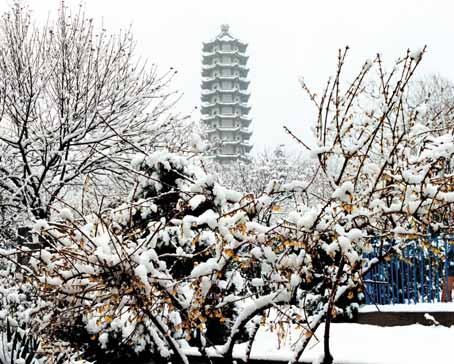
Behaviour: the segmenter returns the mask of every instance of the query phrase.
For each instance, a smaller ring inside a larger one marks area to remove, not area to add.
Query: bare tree
[[[160,75],[155,65],[149,65],[135,55],[136,44],[130,29],[111,36],[102,26],[97,28],[93,20],[85,16],[82,6],[76,13],[71,13],[62,1],[56,20],[43,27],[34,25],[28,8],[16,3],[0,20],[0,145],[0,193],[2,197],[2,208],[38,219],[47,218],[64,195],[76,191],[80,192],[88,181],[96,187],[104,186],[111,189],[126,181],[125,171],[133,153],[146,153],[161,147],[185,148],[175,137],[183,126],[181,118],[169,113],[178,95],[168,87],[175,73],[172,69]]]
[[[421,119],[425,119],[429,127],[435,128],[446,127],[454,116],[454,83],[450,80],[440,75],[432,74],[413,82],[409,91],[408,102],[418,112]],[[432,124],[436,121],[438,121],[437,125]]]

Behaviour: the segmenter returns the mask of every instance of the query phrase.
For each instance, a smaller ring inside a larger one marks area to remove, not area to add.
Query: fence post
[[[420,247],[419,249],[420,267],[420,275],[421,293],[421,302],[424,302],[425,300],[425,294],[424,285],[425,281],[424,272],[424,253],[422,249]]]
[[[432,267],[432,251],[433,241],[431,238],[430,243],[430,248],[428,251],[428,270],[429,268],[428,276],[429,280],[428,285],[428,302],[432,303],[434,302],[433,297],[433,286]]]
[[[395,302],[394,285],[395,287],[394,274],[394,270],[393,257],[391,257],[389,267],[390,283],[388,279],[388,288],[389,286],[389,282],[391,285],[390,289],[391,291],[391,303],[394,304]],[[388,270],[387,271],[388,273]]]
[[[417,274],[416,267],[417,263],[416,258],[416,249],[414,246],[412,250],[413,256],[413,276],[414,294],[414,303],[416,304],[418,301],[418,297],[417,278]]]
[[[445,298],[445,302],[448,302],[449,298],[448,285],[448,272],[449,268],[448,255],[448,250],[449,248],[447,239],[444,239],[444,249],[445,253],[444,270],[444,276]]]
[[[400,277],[401,287],[401,298],[400,303],[405,303],[405,269],[404,262],[401,258],[398,262],[399,266]],[[401,253],[404,254],[404,252]]]
[[[406,254],[406,258],[409,263],[406,264],[407,274],[407,285],[406,283],[407,289],[407,303],[410,304],[411,302],[411,296],[410,292],[411,284],[411,262],[410,253],[410,249],[408,246],[405,248]]]
[[[435,267],[436,265],[435,275],[436,283],[435,281],[436,287],[436,298],[439,303],[441,301],[440,290],[439,282],[440,278],[439,269],[440,269],[439,262],[440,261],[439,256],[439,240],[438,236],[435,240],[436,247],[437,249],[437,253],[435,257]]]

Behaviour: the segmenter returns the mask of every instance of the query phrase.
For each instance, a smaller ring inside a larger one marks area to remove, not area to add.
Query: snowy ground
[[[381,327],[368,325],[350,324],[333,324],[331,336],[331,351],[336,363],[377,364],[425,364],[454,362],[452,348],[454,341],[454,328],[415,325],[400,327]],[[277,335],[272,333],[263,331],[259,333],[258,341],[253,347],[252,357],[256,359],[274,359],[289,360],[292,354],[288,347],[277,349]],[[315,362],[323,355],[323,342],[316,344],[315,337],[303,356],[303,362]],[[317,332],[317,337],[322,341],[323,333],[323,325]],[[240,356],[244,350],[244,345],[239,345],[236,353]]]
[[[449,303],[428,303],[406,304],[384,305],[365,305],[361,307],[359,311],[364,313],[373,312],[454,312],[454,301]]]
[[[400,327],[383,327],[346,323],[332,324],[331,341],[331,351],[334,358],[334,363],[342,364],[437,364],[454,362],[454,356],[452,348],[454,341],[454,327],[412,325]],[[287,361],[293,356],[288,343],[296,341],[300,333],[294,330],[288,339],[286,344],[279,348],[277,334],[261,329],[258,334],[256,343],[253,345],[251,359],[262,359]],[[323,325],[316,333],[319,343],[314,338],[303,356],[302,360],[307,363],[318,363],[323,353]],[[246,344],[240,344],[235,347],[234,355],[237,359],[243,357]],[[193,350],[187,350],[187,353],[195,354]]]

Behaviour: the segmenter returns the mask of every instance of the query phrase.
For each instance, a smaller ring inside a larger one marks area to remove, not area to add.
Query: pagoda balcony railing
[[[202,95],[202,107],[206,104],[210,104],[223,103],[227,105],[231,103],[241,102],[239,103],[244,104],[246,104],[247,106],[250,96],[249,94],[239,94],[231,93],[231,95],[235,95],[235,101],[222,101],[222,98],[218,98],[218,101],[212,101],[216,94],[206,95]]]
[[[220,75],[218,76],[208,77],[204,77],[202,78],[202,82],[212,82],[218,80],[238,80],[241,82],[249,83],[249,81],[244,77],[232,75],[233,76],[224,76]]]
[[[241,144],[242,141],[240,140],[223,140],[221,141],[223,145],[237,145]]]
[[[249,149],[252,148],[252,144],[247,141],[240,139],[237,139],[233,140],[221,140],[222,145],[240,145],[244,147]]]
[[[250,96],[250,92],[243,90],[238,89],[240,88],[235,88],[231,89],[224,89],[206,90],[202,90],[202,96],[208,96],[213,95],[218,93],[221,94],[227,94],[232,93],[241,95],[246,96]]]
[[[207,64],[203,64],[202,67],[203,69],[208,70],[213,69],[219,66],[219,67],[232,68],[237,68],[245,70],[248,70],[248,67],[245,65],[240,64],[239,62],[235,62],[227,63],[217,62],[219,63]]]
[[[247,104],[239,101],[227,102],[217,101],[215,102],[206,102],[202,103],[202,108],[206,108],[207,109],[212,108],[218,106],[238,106],[245,109],[250,109],[251,107]]]
[[[201,73],[202,77],[216,77],[214,74],[217,70],[222,69],[233,69],[231,68],[220,68],[214,67],[210,69],[202,69]],[[248,76],[249,70],[250,69],[239,69],[239,70],[238,74],[232,74],[224,76],[225,77],[233,76],[237,76],[242,78],[246,78]],[[222,72],[217,73],[221,75],[222,75]]]
[[[206,122],[211,121],[218,119],[231,119],[235,120],[239,119],[243,121],[250,122],[252,121],[252,117],[246,115],[232,114],[217,114],[215,115],[202,115],[202,121]]]
[[[224,132],[239,132],[247,135],[251,135],[252,133],[252,131],[246,128],[240,126],[228,127],[222,127],[219,126],[215,127],[207,128],[206,131],[209,134],[219,132],[219,131]]]
[[[222,50],[218,49],[210,52],[202,52],[202,57],[205,58],[212,57],[218,55],[222,56],[223,55],[233,55],[241,57],[246,59],[250,57],[243,53],[245,52],[241,52],[238,50]]]

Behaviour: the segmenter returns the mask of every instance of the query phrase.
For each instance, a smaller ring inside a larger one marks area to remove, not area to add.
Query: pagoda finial
[[[223,33],[227,33],[229,30],[229,25],[227,24],[222,24],[221,26],[221,30]]]

